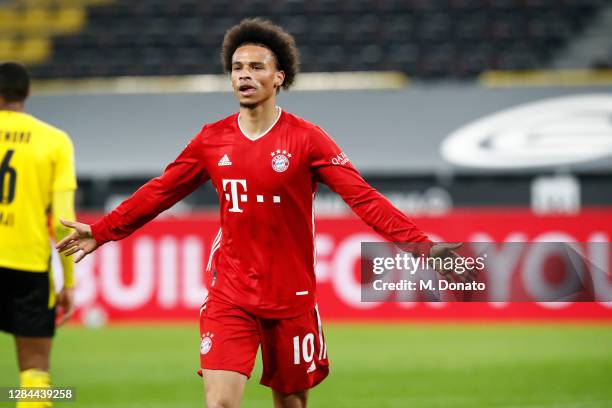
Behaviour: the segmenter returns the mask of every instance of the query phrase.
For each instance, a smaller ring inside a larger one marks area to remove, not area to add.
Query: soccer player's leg
[[[305,408],[307,405],[308,391],[301,391],[303,392],[285,394],[273,390],[273,400],[275,408]]]
[[[213,370],[203,369],[203,374],[204,388],[206,403],[206,407],[211,408],[239,408],[248,376],[234,371],[218,370]]]
[[[293,319],[260,319],[260,327],[262,346],[263,372],[260,383],[272,388],[275,406],[284,408],[305,407],[307,402],[307,391],[317,385],[327,377],[329,370],[326,344],[317,307],[311,311]]]
[[[209,300],[203,306],[200,316],[200,356],[206,403],[207,408],[238,408],[243,395],[246,382],[251,375],[260,341],[257,322],[254,316],[250,315],[240,308],[217,301]]]
[[[20,388],[50,388],[49,360],[52,338],[15,337],[17,349],[19,369],[20,369]],[[16,406],[18,408],[47,408],[52,406],[51,401],[42,400],[37,401],[19,401]]]
[[[52,338],[48,337],[31,337],[15,336],[15,340],[17,352],[17,358],[20,371],[32,370],[49,371],[49,360],[52,342]]]
[[[1,329],[14,335],[16,345],[21,387],[30,387],[45,388],[50,387],[49,362],[52,339],[55,332],[55,308],[49,306],[50,283],[48,274],[0,268],[0,275],[3,289],[0,295],[3,300],[2,304]],[[50,407],[51,403],[47,401],[41,401],[31,402],[21,401],[17,403],[17,408],[37,408]]]

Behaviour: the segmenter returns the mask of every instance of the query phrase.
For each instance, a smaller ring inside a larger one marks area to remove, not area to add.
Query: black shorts
[[[55,308],[49,308],[49,299],[50,285],[48,273],[19,271],[0,267],[0,330],[11,333],[16,336],[33,337],[52,337],[55,332]]]

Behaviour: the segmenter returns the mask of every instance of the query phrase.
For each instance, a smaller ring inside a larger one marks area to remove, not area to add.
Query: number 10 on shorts
[[[302,357],[304,362],[309,363],[313,360],[315,350],[314,341],[314,333],[309,333],[304,336],[301,342],[299,336],[293,337],[294,357],[294,364],[298,366],[301,362]]]

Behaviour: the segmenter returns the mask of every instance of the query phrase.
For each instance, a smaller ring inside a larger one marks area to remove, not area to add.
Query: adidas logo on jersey
[[[232,165],[232,163],[227,154],[224,154],[222,158],[219,160],[218,165],[219,166],[228,166]]]

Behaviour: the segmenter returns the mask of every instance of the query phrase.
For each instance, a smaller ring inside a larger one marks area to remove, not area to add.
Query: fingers
[[[59,241],[56,245],[56,248],[61,252],[65,249],[67,244],[74,240],[80,240],[89,238],[93,238],[91,228],[91,226],[77,222],[60,219],[60,221],[64,226],[75,229],[70,235]]]
[[[463,272],[461,274],[457,273],[460,277],[462,282],[472,282],[476,280],[476,272],[474,268],[473,267],[468,269],[467,269]],[[460,256],[457,252],[453,251],[450,251],[452,255],[456,258],[459,258]]]
[[[464,283],[476,281],[476,274],[475,269],[471,268],[459,273],[458,271],[454,271],[453,275],[456,276],[459,281]],[[461,258],[461,255],[453,250],[462,246],[464,243],[452,243],[454,244],[449,244],[448,251],[449,256],[451,256],[456,259]]]
[[[477,277],[475,268],[471,267],[473,268],[471,268],[464,272],[464,276],[467,282],[475,282]]]
[[[61,326],[69,320],[70,320],[74,313],[74,309],[75,308],[71,307],[68,309],[63,309],[62,317],[60,319],[58,326]]]
[[[57,243],[56,243],[55,247],[59,252],[63,252],[64,247],[72,241],[77,239],[79,234],[75,231],[61,240]]]
[[[60,252],[63,252],[64,256],[70,256],[77,252],[86,248],[87,247],[87,243],[82,240],[74,240],[66,245]]]
[[[452,250],[449,251],[451,255],[455,258],[459,258],[461,257],[456,251]]]
[[[457,273],[454,268],[446,265],[445,261],[439,268],[436,268],[437,272],[441,274],[443,277],[451,282],[457,282],[462,280],[461,274]],[[440,255],[439,258],[445,260],[449,258],[454,258],[456,259],[460,257],[456,252],[449,249],[446,249],[445,253]],[[449,264],[452,265],[452,263]]]
[[[462,282],[467,283],[476,281],[477,275],[475,270],[473,269],[468,269],[460,273],[455,271],[455,275],[458,276],[461,281]]]
[[[62,290],[58,295],[57,301],[56,314],[56,323],[57,327],[62,325],[64,320],[63,317],[65,308],[64,305],[66,301],[66,296],[65,294]]]
[[[446,243],[445,245],[448,250],[451,250],[459,248],[464,244],[460,242],[457,243]]]
[[[58,249],[60,253],[67,257],[68,256],[76,255],[74,258],[74,262],[77,263],[83,259],[86,255],[96,250],[98,246],[95,240],[91,239],[83,238],[75,239],[69,242],[64,244],[61,248]]]
[[[67,251],[74,248],[75,246],[79,246],[80,242],[79,240],[73,240],[65,244],[62,248],[58,248],[58,252],[62,253],[66,256],[71,255],[66,252]]]
[[[81,261],[85,256],[91,252],[92,251],[87,251],[83,249],[81,249],[77,254],[75,257],[75,263],[77,263]]]
[[[66,296],[61,296],[58,300],[59,306],[61,306],[61,318],[59,319],[58,326],[61,326],[69,320],[70,320],[74,313],[74,303]]]
[[[465,271],[460,273],[458,271],[454,270],[453,269],[452,274],[455,279],[455,281],[462,282],[466,282],[467,280],[465,275]],[[455,259],[457,259],[461,257],[457,252],[449,248],[449,256]],[[453,246],[452,248],[457,248],[463,244],[461,243],[458,243],[454,244],[449,244]]]
[[[60,218],[60,223],[65,226],[68,227],[75,229],[78,223],[73,221],[64,220]]]
[[[69,249],[67,249],[64,253],[65,256],[70,256],[76,253],[81,250],[83,249],[78,246],[77,244]]]
[[[474,268],[467,269],[466,268],[460,272],[451,267],[450,268],[445,265],[440,268],[435,268],[437,272],[450,282],[459,283],[457,282],[467,283],[476,281],[477,276]],[[434,256],[437,258],[448,259],[446,258],[460,259],[462,256],[454,250],[460,248],[464,243],[459,242],[457,243],[448,243],[438,244],[438,250]]]
[[[447,275],[447,279],[451,280],[454,284],[455,283],[463,282],[463,278],[461,274],[458,274],[455,270],[451,270],[449,274]]]
[[[74,260],[75,263],[77,263],[90,253],[95,249],[87,249],[87,247],[84,248],[80,246],[76,246],[70,249],[71,250],[66,251],[65,256],[68,256],[75,255]]]

